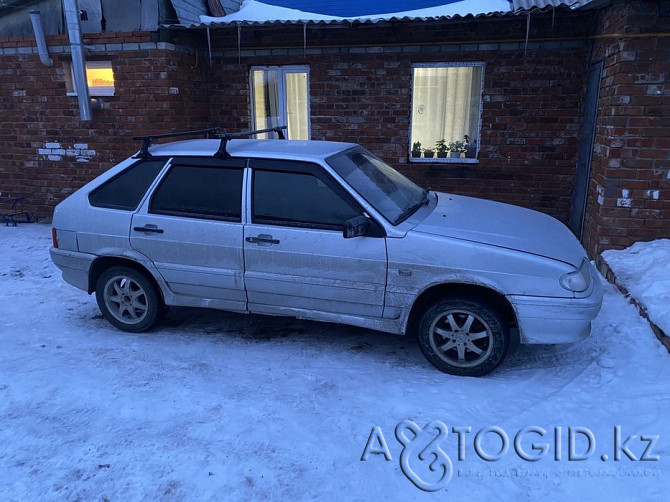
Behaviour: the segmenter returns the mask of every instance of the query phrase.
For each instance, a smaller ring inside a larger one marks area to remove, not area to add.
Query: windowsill
[[[112,97],[115,95],[113,90],[111,91],[99,91],[92,93],[89,90],[89,97],[93,98],[98,97]],[[68,92],[65,94],[69,97],[76,97],[79,95],[75,92]]]
[[[410,163],[450,164],[478,164],[479,160],[475,158],[463,158],[459,157],[447,158],[436,158],[410,157],[409,159]]]

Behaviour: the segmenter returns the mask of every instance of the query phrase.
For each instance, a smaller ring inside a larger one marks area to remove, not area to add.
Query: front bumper
[[[89,274],[92,263],[97,257],[96,255],[74,251],[68,251],[50,247],[50,255],[53,262],[62,272],[62,276],[65,281],[74,286],[87,292],[89,289]]]
[[[509,296],[508,298],[515,308],[521,343],[534,344],[546,344],[569,343],[580,341],[589,336],[591,329],[591,322],[599,313],[602,303],[603,294],[602,285],[597,274],[593,269],[590,289],[587,295],[581,298],[556,298],[521,296]]]

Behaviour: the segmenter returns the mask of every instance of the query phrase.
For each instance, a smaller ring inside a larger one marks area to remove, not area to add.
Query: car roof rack
[[[219,148],[215,154],[215,157],[226,158],[231,157],[227,151],[227,143],[230,139],[264,133],[273,132],[277,133],[278,139],[282,140],[286,139],[284,132],[288,126],[277,126],[277,127],[231,133],[224,132],[217,128],[213,128],[189,131],[176,132],[143,136],[137,136],[132,138],[135,140],[143,140],[142,146],[135,158],[147,158],[151,157],[149,149],[154,139],[161,139],[188,136],[204,136],[208,137],[212,136],[221,140]]]
[[[136,157],[141,158],[145,158],[152,157],[148,150],[154,139],[158,139],[188,136],[205,135],[207,136],[215,134],[219,132],[217,128],[209,128],[200,130],[177,132],[133,137],[134,140],[142,140],[143,143],[139,153]]]
[[[227,158],[231,156],[227,151],[227,142],[231,139],[264,133],[273,132],[277,133],[278,139],[282,140],[286,139],[284,131],[288,126],[277,126],[277,127],[255,130],[245,131],[234,133],[219,133],[215,135],[221,140],[219,148],[214,156],[221,158]]]

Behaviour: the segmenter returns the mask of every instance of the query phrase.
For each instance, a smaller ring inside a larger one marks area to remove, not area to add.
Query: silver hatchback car
[[[168,306],[206,307],[238,312],[288,316],[360,326],[391,333],[416,335],[423,354],[435,367],[450,374],[476,376],[487,374],[503,361],[513,337],[522,343],[571,343],[587,337],[602,302],[601,283],[582,246],[563,224],[545,214],[505,204],[422,189],[357,144],[314,141],[232,139],[234,135],[152,144],[155,139],[179,134],[145,137],[143,149],[71,195],[54,209],[52,258],[67,282],[89,293],[95,292],[100,310],[115,327],[135,333],[153,328]]]

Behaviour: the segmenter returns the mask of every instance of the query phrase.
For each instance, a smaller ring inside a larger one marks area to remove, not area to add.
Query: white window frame
[[[89,95],[93,97],[106,96],[115,96],[115,85],[111,86],[88,86]],[[74,76],[74,70],[72,62],[69,62],[69,78],[66,83],[66,86],[68,90],[67,96],[77,96],[76,83]],[[86,61],[85,65],[86,69],[105,68],[111,68],[113,72],[113,66],[111,60],[105,60],[103,61]]]
[[[279,102],[278,100],[279,109],[280,125],[288,125],[285,76],[288,73],[306,73],[307,97],[307,101],[306,105],[307,111],[307,139],[311,139],[311,119],[310,96],[310,77],[309,66],[305,65],[286,65],[282,66],[254,66],[250,68],[249,77],[250,117],[251,116],[252,129],[257,129],[254,108],[253,85],[253,71],[266,71],[273,70],[278,72],[278,84]]]
[[[461,163],[475,164],[479,163],[479,154],[481,147],[481,140],[482,118],[484,99],[484,83],[486,62],[466,61],[468,62],[447,62],[425,63],[416,63],[411,65],[411,82],[410,93],[411,99],[410,120],[408,148],[408,157],[410,163]],[[416,68],[444,68],[447,67],[481,67],[480,97],[477,130],[478,130],[475,157],[471,158],[449,157],[443,158],[433,157],[435,158],[412,157],[411,153],[412,147],[412,124],[414,116],[414,77]]]

